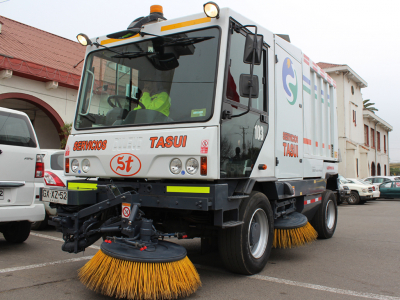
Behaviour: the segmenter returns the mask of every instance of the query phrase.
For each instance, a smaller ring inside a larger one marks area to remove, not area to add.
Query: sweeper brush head
[[[200,279],[196,269],[186,255],[186,249],[181,246],[168,242],[160,241],[154,249],[147,249],[144,251],[116,243],[109,244],[103,243],[100,250],[85,266],[80,269],[79,274],[80,280],[90,289],[108,296],[117,298],[136,299],[175,299],[179,297],[185,297],[195,292],[201,285]]]
[[[285,218],[276,220],[275,225],[273,247],[276,248],[290,248],[300,246],[315,241],[319,235],[308,221],[306,217],[300,213],[294,212]]]

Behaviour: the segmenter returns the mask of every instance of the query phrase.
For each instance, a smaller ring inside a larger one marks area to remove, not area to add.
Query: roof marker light
[[[203,8],[205,13],[207,17],[214,18],[219,18],[219,14],[220,10],[218,5],[216,3],[212,2],[208,2],[204,4]]]
[[[76,36],[78,37],[76,37],[79,43],[84,46],[92,45],[93,44],[91,40],[90,40],[86,34],[81,33]]]

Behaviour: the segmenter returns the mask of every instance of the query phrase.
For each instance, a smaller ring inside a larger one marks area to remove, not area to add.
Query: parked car
[[[396,180],[400,180],[400,177],[398,176],[371,176],[364,179],[362,180],[368,181],[375,185],[375,184],[379,185],[383,183]]]
[[[351,195],[350,196],[347,200],[348,203],[352,205],[360,204],[364,204],[367,200],[371,200],[373,196],[373,193],[372,188],[368,188],[365,184],[352,182],[343,177],[343,176],[339,175],[339,179],[342,185],[343,184],[347,185],[351,191]]]
[[[22,112],[0,107],[0,164],[1,168],[0,177],[0,231],[8,242],[19,243],[23,242],[28,238],[31,228],[31,222],[42,221],[45,216],[45,211],[43,203],[36,203],[35,200],[40,186],[43,186],[44,166],[43,158],[36,135],[30,120],[26,114]]]
[[[64,174],[64,156],[65,150],[57,149],[46,149],[42,151],[44,158],[45,169],[44,176],[44,186],[56,186],[65,187],[67,178]],[[45,220],[32,223],[31,229],[38,230],[44,229],[47,226],[49,217],[57,215],[56,209],[50,207],[49,202],[43,202],[45,206],[45,213],[46,211]]]
[[[345,178],[351,183],[353,183],[366,185],[366,186],[370,192],[371,190],[373,194],[372,197],[373,201],[374,200],[380,197],[379,186],[376,186],[372,184],[368,181],[365,181],[360,179],[350,178]]]
[[[394,199],[399,198],[400,200],[400,180],[395,180],[397,181],[386,182],[380,185],[380,196],[381,198]]]

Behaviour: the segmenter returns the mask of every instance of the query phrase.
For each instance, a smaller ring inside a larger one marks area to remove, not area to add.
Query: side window
[[[239,84],[241,74],[250,74],[250,65],[243,62],[244,48],[246,39],[244,33],[233,32],[231,35],[230,50],[230,59],[228,63],[228,70],[226,92],[226,98],[233,101],[238,102],[246,106],[248,105],[248,97],[240,97]],[[264,62],[266,55],[266,50],[263,50],[262,60],[260,65],[255,65],[253,71],[253,75],[257,75],[258,79],[259,93],[258,98],[252,98],[252,108],[263,111],[267,109],[264,106],[264,77],[265,72],[264,67]]]
[[[380,186],[383,188],[390,188],[391,186],[391,182],[387,183],[385,183]]]
[[[36,145],[31,125],[27,122],[30,122],[26,116],[9,113],[4,112],[0,112],[0,144],[16,146],[31,147],[36,147]]]
[[[393,185],[394,188],[396,188],[400,189],[400,182],[394,182]]]

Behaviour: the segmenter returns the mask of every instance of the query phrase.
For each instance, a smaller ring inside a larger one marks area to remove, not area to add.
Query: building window
[[[351,92],[353,96],[354,94],[354,86],[351,86]]]
[[[386,149],[386,135],[384,135],[384,151],[385,155],[387,150]]]
[[[387,174],[386,167],[386,163],[384,166],[384,176],[388,175]]]
[[[369,127],[366,125],[364,125],[364,141],[366,146],[369,146]]]
[[[380,142],[380,133],[381,132],[377,131],[377,150],[380,151],[381,151]]]
[[[359,172],[358,161],[358,157],[356,160],[356,165],[357,179],[359,176]]]
[[[356,127],[356,112],[357,111],[353,110],[353,122]]]
[[[372,127],[371,130],[371,148],[375,148],[375,131]]]
[[[381,167],[379,162],[377,165],[377,175],[380,176],[381,174]]]
[[[371,164],[371,176],[376,176],[375,169],[375,164],[373,161]]]

